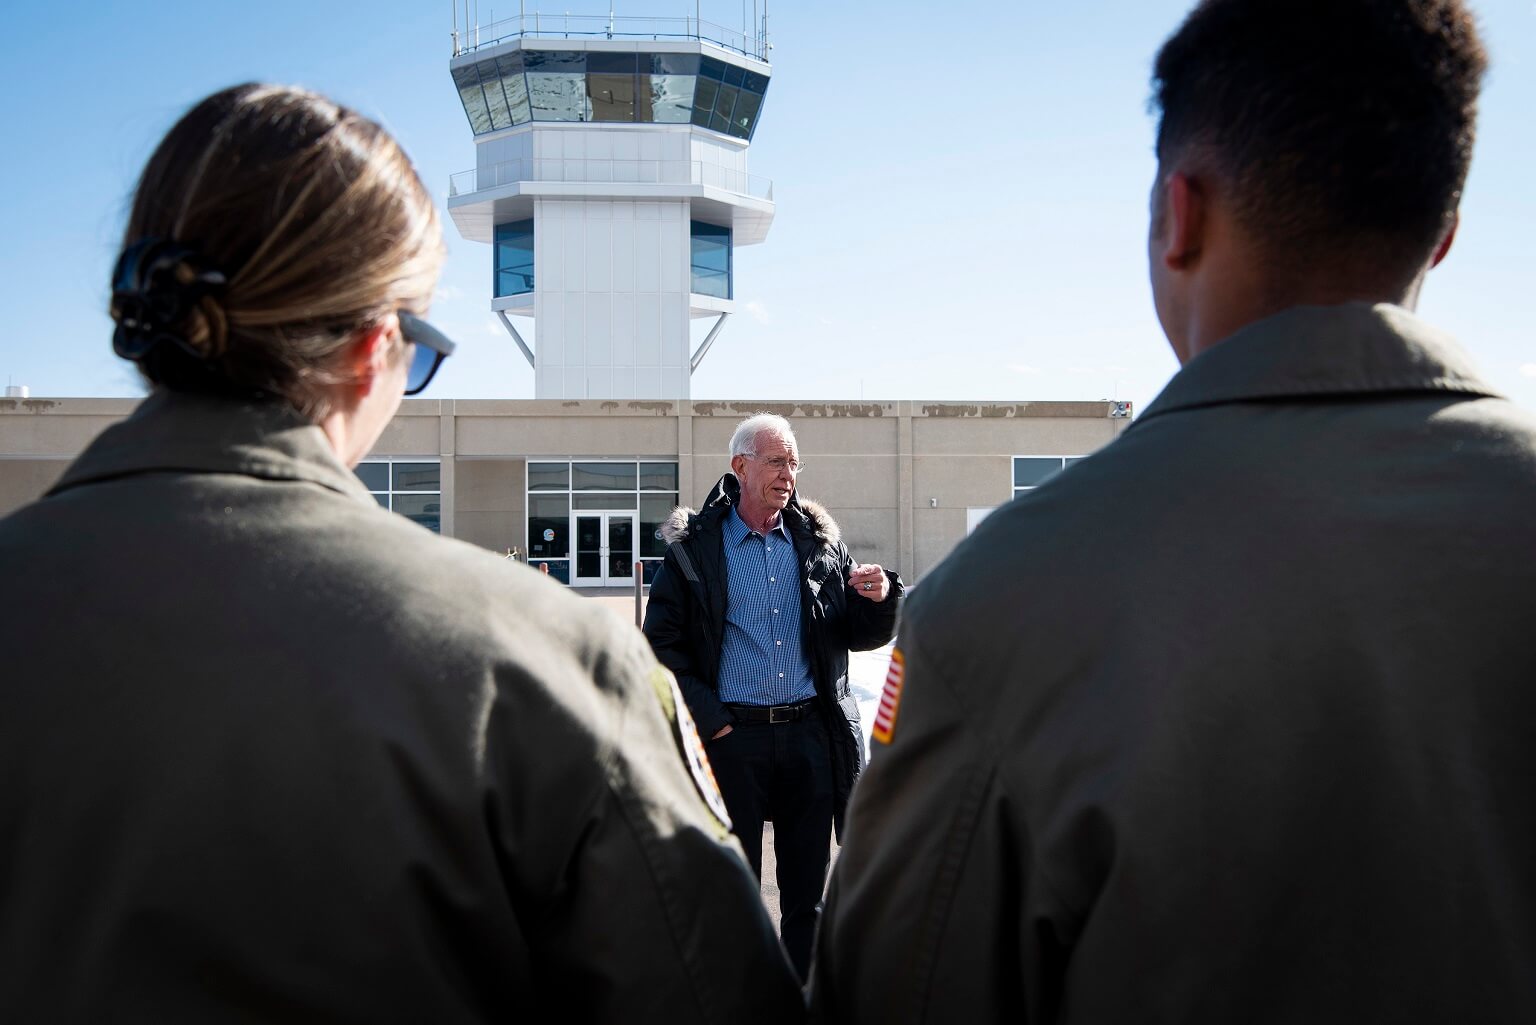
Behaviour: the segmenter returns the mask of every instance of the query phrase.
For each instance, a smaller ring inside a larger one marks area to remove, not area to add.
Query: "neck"
[[[1306,273],[1286,273],[1275,270],[1275,261],[1266,257],[1264,250],[1243,238],[1233,238],[1208,255],[1191,280],[1184,335],[1187,351],[1179,354],[1184,363],[1251,324],[1288,309],[1303,306],[1332,306],[1358,302],[1395,304],[1413,310],[1427,266],[1407,281],[1390,272],[1351,271],[1336,261]]]
[[[761,534],[766,534],[777,526],[781,517],[781,510],[771,507],[755,507],[749,503],[744,501],[736,507],[738,515],[749,528]]]
[[[1188,351],[1181,355],[1181,363],[1186,363],[1195,356],[1229,338],[1242,328],[1288,309],[1304,306],[1332,306],[1358,302],[1394,304],[1412,310],[1416,304],[1417,292],[1415,288],[1410,291],[1365,289],[1356,290],[1338,289],[1324,289],[1282,297],[1236,309],[1229,307],[1206,311],[1205,315],[1192,315],[1187,335]]]
[[[317,424],[342,462],[350,468],[355,467],[371,447],[372,441],[360,434],[355,416],[346,411],[332,408]]]

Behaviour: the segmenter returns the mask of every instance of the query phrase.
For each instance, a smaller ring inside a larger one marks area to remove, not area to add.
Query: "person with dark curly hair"
[[[904,612],[883,730],[853,801],[817,944],[812,1011],[825,1022],[1311,1023],[1536,1021],[1536,751],[1536,648],[1529,643],[1536,551],[1536,418],[1494,393],[1456,343],[1413,313],[1423,278],[1450,250],[1471,154],[1485,51],[1461,0],[1202,0],[1157,56],[1154,80],[1159,123],[1148,249],[1155,309],[1182,369],[1119,440],[993,515],[916,589]]]

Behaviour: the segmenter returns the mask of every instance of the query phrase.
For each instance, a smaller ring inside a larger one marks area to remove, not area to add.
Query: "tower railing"
[[[705,41],[754,59],[767,62],[768,45],[765,18],[763,26],[753,34],[690,17],[646,17],[533,13],[514,16],[452,32],[453,57],[520,38],[573,39],[638,39],[656,41]]]
[[[620,159],[525,158],[506,161],[450,175],[449,197],[460,196],[520,182],[557,182],[623,184],[701,185],[769,201],[773,199],[773,182],[767,178],[701,161]]]

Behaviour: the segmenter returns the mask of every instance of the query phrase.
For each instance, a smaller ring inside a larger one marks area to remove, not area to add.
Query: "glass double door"
[[[571,583],[577,586],[603,586],[632,585],[634,581],[635,546],[637,513],[631,511],[574,512],[575,570]]]

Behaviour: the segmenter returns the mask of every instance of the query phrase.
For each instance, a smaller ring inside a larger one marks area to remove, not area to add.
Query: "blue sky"
[[[771,7],[774,75],[751,154],[753,173],[774,179],[777,218],[766,243],[737,251],[736,292],[740,305],[692,381],[696,398],[1031,400],[1126,398],[1142,409],[1177,367],[1152,315],[1145,269],[1145,203],[1153,168],[1147,79],[1153,53],[1188,8],[1184,0],[1119,0],[850,4],[780,0]],[[111,355],[106,286],[133,181],[160,136],[188,106],[218,87],[256,78],[315,87],[385,123],[403,143],[440,201],[451,173],[474,166],[473,139],[448,75],[450,1],[163,2],[12,5],[0,50],[0,107],[7,151],[0,169],[4,309],[9,319],[0,346],[0,378],[48,396],[139,395],[132,370]],[[1420,312],[1459,336],[1492,382],[1527,408],[1536,408],[1536,339],[1525,304],[1536,290],[1536,5],[1530,0],[1477,2],[1493,62],[1457,246],[1426,286]],[[490,312],[490,247],[460,239],[449,224],[449,260],[432,318],[462,344],[427,394],[442,398],[528,398],[534,375]],[[691,15],[693,0],[616,0],[619,15]],[[740,0],[702,0],[704,19],[740,28]],[[606,13],[606,3],[553,4],[545,12]],[[497,9],[482,1],[478,20],[488,22]]]

